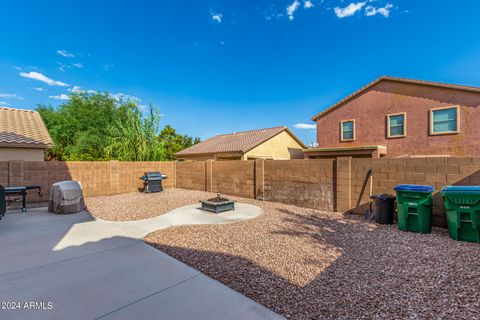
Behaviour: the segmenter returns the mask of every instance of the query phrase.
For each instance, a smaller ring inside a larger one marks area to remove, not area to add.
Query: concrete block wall
[[[7,161],[1,161],[0,164],[0,185],[6,186],[9,185],[9,162]]]
[[[336,159],[335,164],[335,191],[336,207],[336,211],[344,212],[352,208],[352,176],[351,167],[352,159],[349,157],[342,157]]]
[[[262,200],[292,204],[300,206],[328,210],[335,210],[334,195],[334,185],[333,181],[334,175],[333,168],[334,160],[310,159],[310,160],[264,161],[263,194]]]
[[[373,194],[385,193],[394,194],[393,188],[398,184],[412,184],[431,185],[435,187],[432,222],[435,226],[445,226],[446,224],[442,197],[439,193],[443,185],[480,185],[480,157],[427,157],[423,158],[391,158],[369,159],[351,159],[351,208],[354,213],[363,213],[369,201],[370,183]],[[346,193],[347,186],[338,186],[338,193]],[[366,180],[369,169],[373,172],[371,182]]]
[[[211,192],[219,192],[223,194],[238,196],[248,198],[255,198],[255,161],[207,161],[211,166],[210,175],[211,179],[209,184]]]
[[[287,160],[275,161],[258,159],[254,161],[212,161],[178,162],[176,169],[177,187],[181,188],[217,192],[224,194],[290,204],[327,210],[335,210],[333,171],[334,160]]]
[[[145,172],[159,171],[163,174],[167,175],[167,178],[161,182],[164,188],[171,188],[175,187],[176,179],[175,169],[176,163],[172,161],[170,162],[126,162],[112,161],[112,170],[115,165],[118,169],[112,171],[111,180],[117,179],[119,181],[118,185],[119,189],[114,191],[117,193],[124,193],[136,191],[143,188],[143,181],[138,178],[144,175]]]
[[[0,184],[7,186],[38,185],[42,186],[43,198],[39,198],[37,195],[32,193],[29,197],[29,202],[42,201],[48,201],[50,188],[53,183],[64,180],[76,180],[81,181],[84,191],[85,196],[91,196],[117,194],[122,193],[135,192],[142,187],[142,182],[139,178],[145,171],[159,171],[168,175],[168,179],[164,181],[164,187],[170,188],[175,186],[175,162],[130,162],[108,161],[68,161],[70,162],[56,161],[49,162],[43,161],[7,161],[5,162],[0,162]]]
[[[165,189],[174,187],[222,193],[228,195],[232,195],[320,209],[363,214],[368,205],[370,194],[387,193],[394,194],[393,188],[400,183],[433,185],[435,188],[432,223],[437,226],[445,226],[444,204],[439,192],[444,185],[480,185],[480,157],[447,157],[366,159],[345,157],[340,157],[334,160],[319,159],[297,160],[214,161],[174,162],[128,162],[110,161],[54,162],[35,161],[31,162],[11,161],[0,162],[0,184],[5,186],[26,185],[40,185],[44,193],[43,200],[32,194],[28,201],[47,201],[51,183],[64,180],[78,180],[82,182],[86,196],[107,195],[139,191],[143,182],[138,178],[146,171],[160,171],[169,177],[164,182]],[[369,179],[369,171],[373,175]]]
[[[206,161],[187,161],[183,162],[176,162],[176,187],[180,188],[205,191],[207,186],[206,175]]]

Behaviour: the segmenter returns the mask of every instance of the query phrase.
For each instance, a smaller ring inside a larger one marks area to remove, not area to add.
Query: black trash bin
[[[372,195],[371,198],[373,201],[373,211],[376,222],[380,224],[394,224],[395,204],[396,197],[392,195],[388,194],[379,194],[377,195]]]

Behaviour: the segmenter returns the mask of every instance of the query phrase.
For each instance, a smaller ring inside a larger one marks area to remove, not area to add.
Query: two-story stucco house
[[[389,77],[381,77],[313,117],[312,120],[316,122],[318,147],[304,150],[306,158],[324,158],[340,156],[367,157],[443,156],[480,155],[480,88],[467,86]]]

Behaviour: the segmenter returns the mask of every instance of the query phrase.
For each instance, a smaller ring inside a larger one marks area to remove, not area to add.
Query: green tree
[[[116,159],[128,161],[159,161],[166,160],[165,152],[163,144],[158,138],[159,125],[161,117],[158,107],[150,105],[147,114],[144,116],[139,108],[129,109],[123,119],[118,120],[112,128],[111,135],[109,141],[109,145],[106,150],[111,157]]]
[[[125,101],[114,99],[109,93],[101,93],[89,94],[85,92],[72,93],[69,100],[65,103],[56,108],[50,106],[40,105],[37,109],[44,121],[54,142],[54,148],[49,151],[50,158],[61,160],[107,160],[111,157],[107,154],[106,149],[113,124],[126,117],[130,110],[138,108],[135,102],[130,100]]]
[[[49,152],[49,159],[66,160],[106,160],[113,159],[135,161],[157,161],[174,159],[173,154],[198,142],[199,139],[176,133],[175,129],[168,125],[160,132],[160,115],[159,108],[151,105],[144,113],[134,100],[117,100],[107,93],[100,93],[90,94],[86,92],[79,92],[71,95],[68,101],[56,108],[49,106],[41,105],[36,109],[41,115],[47,127],[54,142],[54,146]]]
[[[200,138],[193,138],[187,135],[182,135],[177,133],[175,129],[171,125],[166,125],[161,131],[159,136],[159,140],[163,142],[165,150],[166,158],[168,160],[174,160],[175,158],[174,154],[180,151],[200,142]]]

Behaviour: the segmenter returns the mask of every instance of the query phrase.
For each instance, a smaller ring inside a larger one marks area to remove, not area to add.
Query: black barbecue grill
[[[140,179],[144,181],[144,193],[161,192],[163,191],[162,180],[167,178],[167,176],[163,175],[159,172],[145,172],[143,177],[141,175]]]

